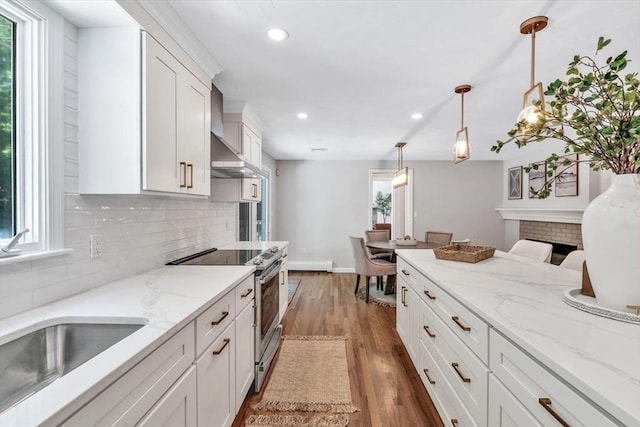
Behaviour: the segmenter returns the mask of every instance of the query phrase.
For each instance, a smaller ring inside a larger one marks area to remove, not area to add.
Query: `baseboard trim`
[[[299,271],[320,271],[333,272],[333,265],[332,261],[295,261],[289,260],[287,266],[288,270]]]
[[[355,273],[355,268],[351,267],[349,268],[333,268],[333,273]]]

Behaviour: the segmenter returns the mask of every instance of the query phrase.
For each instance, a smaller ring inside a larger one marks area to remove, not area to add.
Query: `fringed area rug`
[[[260,403],[253,409],[268,411],[299,411],[341,413],[352,413],[358,410],[352,403],[347,362],[345,337],[321,336],[284,336],[279,354]],[[291,420],[282,418],[280,425],[272,422],[266,425],[275,425],[286,426],[290,425],[331,426],[342,424],[282,424]],[[321,417],[325,420],[311,419],[305,422],[335,422],[335,417]],[[264,425],[266,424],[250,424],[246,425]]]
[[[308,417],[299,415],[251,415],[247,420],[245,426],[268,427],[344,427],[348,425],[349,419],[347,415],[341,414],[333,414],[335,415],[315,416]]]
[[[369,284],[369,301],[382,306],[396,307],[396,295],[394,294],[385,295],[383,290],[377,290],[377,286],[375,282]],[[361,299],[366,299],[366,288],[361,285],[356,296]]]

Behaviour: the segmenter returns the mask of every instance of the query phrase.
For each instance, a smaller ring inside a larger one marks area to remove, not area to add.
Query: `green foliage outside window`
[[[0,238],[10,238],[14,231],[14,146],[14,39],[14,23],[0,15]]]

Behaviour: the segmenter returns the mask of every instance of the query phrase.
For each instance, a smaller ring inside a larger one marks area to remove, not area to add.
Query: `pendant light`
[[[461,162],[470,158],[470,147],[468,135],[468,130],[466,126],[464,126],[464,94],[471,91],[471,85],[466,84],[455,87],[454,92],[461,95],[461,128],[456,134],[456,141],[453,147],[454,163],[456,164]]]
[[[407,185],[409,176],[408,167],[403,167],[403,155],[402,150],[406,143],[407,142],[398,142],[395,146],[398,150],[398,170],[393,174],[392,185],[394,189]]]
[[[519,115],[517,121],[520,122],[524,120],[526,125],[521,134],[525,140],[529,137],[533,126],[538,123],[542,116],[541,111],[545,111],[543,87],[541,82],[535,83],[535,35],[546,27],[548,22],[548,18],[544,16],[538,16],[525,20],[520,26],[520,34],[531,34],[531,54],[530,89],[524,93],[523,102],[523,109]],[[539,105],[533,105],[534,100],[540,101]]]

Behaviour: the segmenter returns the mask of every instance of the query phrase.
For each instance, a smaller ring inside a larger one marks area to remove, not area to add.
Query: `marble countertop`
[[[628,426],[640,426],[640,326],[601,317],[578,310],[563,302],[563,291],[581,287],[581,273],[545,263],[535,263],[497,250],[493,258],[474,264],[436,259],[432,250],[406,250],[397,250],[397,254],[515,343],[585,396]]]
[[[217,249],[261,249],[265,250],[270,248],[277,245],[280,250],[288,246],[289,242],[287,241],[238,241],[223,246]]]
[[[15,336],[52,324],[51,319],[82,321],[107,321],[115,317],[119,323],[145,323],[143,327],[14,407],[0,415],[0,426],[26,426],[39,425],[45,421],[49,424],[57,424],[83,405],[168,339],[255,271],[254,266],[167,266],[155,271],[119,280],[62,300],[0,321],[0,342],[5,342]]]

